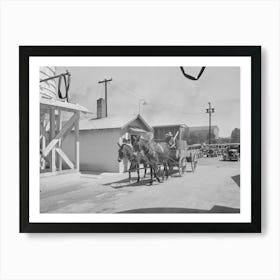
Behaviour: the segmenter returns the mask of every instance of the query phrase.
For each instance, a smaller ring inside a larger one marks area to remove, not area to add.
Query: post
[[[80,147],[79,130],[79,126],[80,112],[78,111],[74,114],[76,115],[75,124],[75,168],[78,172],[80,169]]]
[[[57,132],[58,134],[61,129],[61,110],[58,110],[57,121]],[[61,171],[62,171],[62,157],[60,156],[58,156],[58,170]],[[62,147],[62,136],[58,144],[58,145],[61,150]]]
[[[54,109],[50,109],[50,142],[55,136],[55,129],[56,131],[55,122],[55,111]],[[55,146],[52,150],[51,155],[51,172],[55,172],[56,170],[56,157]]]
[[[44,150],[46,146],[46,139],[44,135],[42,135],[42,150]],[[46,167],[46,162],[44,158],[42,162],[41,169],[43,169],[43,171]]]
[[[209,147],[210,149],[211,141],[211,116],[213,112],[214,114],[214,108],[211,107],[211,102],[208,102],[209,107],[208,108],[207,110],[206,108],[206,113],[209,114],[209,137],[208,135],[209,139]]]
[[[107,114],[108,110],[108,106],[107,102],[108,104],[107,99],[107,81],[105,84],[105,111],[106,111],[105,115],[107,118],[108,114],[108,112]]]
[[[211,104],[209,101],[209,147],[210,149],[211,139]]]
[[[40,147],[41,151],[43,151],[45,149],[46,145],[46,135],[47,133],[45,131],[44,121],[45,117],[45,113],[41,113],[40,116]],[[41,170],[44,170],[46,167],[46,161],[42,156],[41,160],[42,160],[40,167],[41,165]]]
[[[108,107],[107,102],[108,104],[107,95],[107,83],[111,81],[112,81],[112,77],[111,79],[105,79],[102,81],[97,82],[100,83],[104,83],[105,89],[105,107],[106,113],[105,115],[107,118],[108,114]]]

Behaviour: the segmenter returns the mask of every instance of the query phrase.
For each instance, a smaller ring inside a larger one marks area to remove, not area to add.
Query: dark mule
[[[144,174],[143,178],[147,177],[146,176],[146,171],[148,163],[146,159],[138,153],[134,152],[134,151],[131,145],[125,144],[121,144],[123,145],[118,144],[119,148],[118,155],[118,162],[120,162],[125,158],[130,162],[130,166],[128,171],[129,173],[129,182],[131,182],[131,172],[136,171],[138,176],[137,181],[138,183],[140,180],[140,174],[139,170],[140,164],[143,164],[144,168]]]
[[[159,163],[163,165],[164,169],[163,176],[163,180],[165,175],[166,179],[168,179],[169,175],[169,171],[171,166],[171,148],[169,144],[165,142],[160,142],[150,141],[149,144],[151,149],[155,151],[158,155]]]
[[[134,150],[140,152],[138,153],[142,153],[148,158],[150,167],[154,170],[154,174],[156,179],[160,182],[159,178],[158,177],[159,166],[163,165],[164,169],[163,175],[162,179],[164,180],[165,175],[167,179],[169,175],[168,169],[170,158],[170,146],[166,143],[165,142],[157,143],[151,140],[149,141],[138,137],[138,141],[134,144]],[[151,174],[151,182],[149,183],[153,184],[153,174]]]

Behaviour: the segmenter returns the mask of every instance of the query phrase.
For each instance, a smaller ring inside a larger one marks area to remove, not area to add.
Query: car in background
[[[223,152],[223,160],[226,161],[239,161],[240,157],[240,144],[234,143],[232,144],[228,144],[226,148]]]
[[[218,155],[217,150],[216,149],[212,149],[210,148],[207,152],[207,157],[217,157]]]

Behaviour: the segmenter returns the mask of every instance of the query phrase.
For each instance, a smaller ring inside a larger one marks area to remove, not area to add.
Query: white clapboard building
[[[98,114],[99,118],[84,119],[80,121],[80,170],[83,171],[106,172],[113,172],[117,173],[126,171],[126,165],[122,162],[118,163],[118,143],[121,144],[124,138],[129,139],[133,135],[144,135],[144,137],[148,135],[152,136],[153,129],[147,123],[140,115],[135,116],[129,115],[116,115],[105,117],[100,117],[99,112]],[[70,159],[75,157],[72,148],[74,139],[74,131],[63,140],[63,148],[69,157]]]

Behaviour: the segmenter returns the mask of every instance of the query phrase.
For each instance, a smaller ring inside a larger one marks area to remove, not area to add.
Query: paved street
[[[240,189],[239,185],[240,177],[240,162],[224,162],[217,158],[204,158],[199,160],[198,166],[194,174],[190,170],[189,164],[186,172],[181,178],[177,174],[162,183],[155,182],[151,187],[149,184],[149,173],[146,179],[139,182],[136,181],[136,173],[133,173],[133,183],[128,183],[128,174],[115,174],[111,173],[93,174],[83,173],[80,178],[75,177],[65,180],[65,176],[56,176],[55,183],[54,180],[46,180],[41,182],[41,197],[40,204],[41,212],[48,213],[114,213],[118,212],[161,213],[171,212],[194,213],[200,213],[239,212],[240,204]]]

